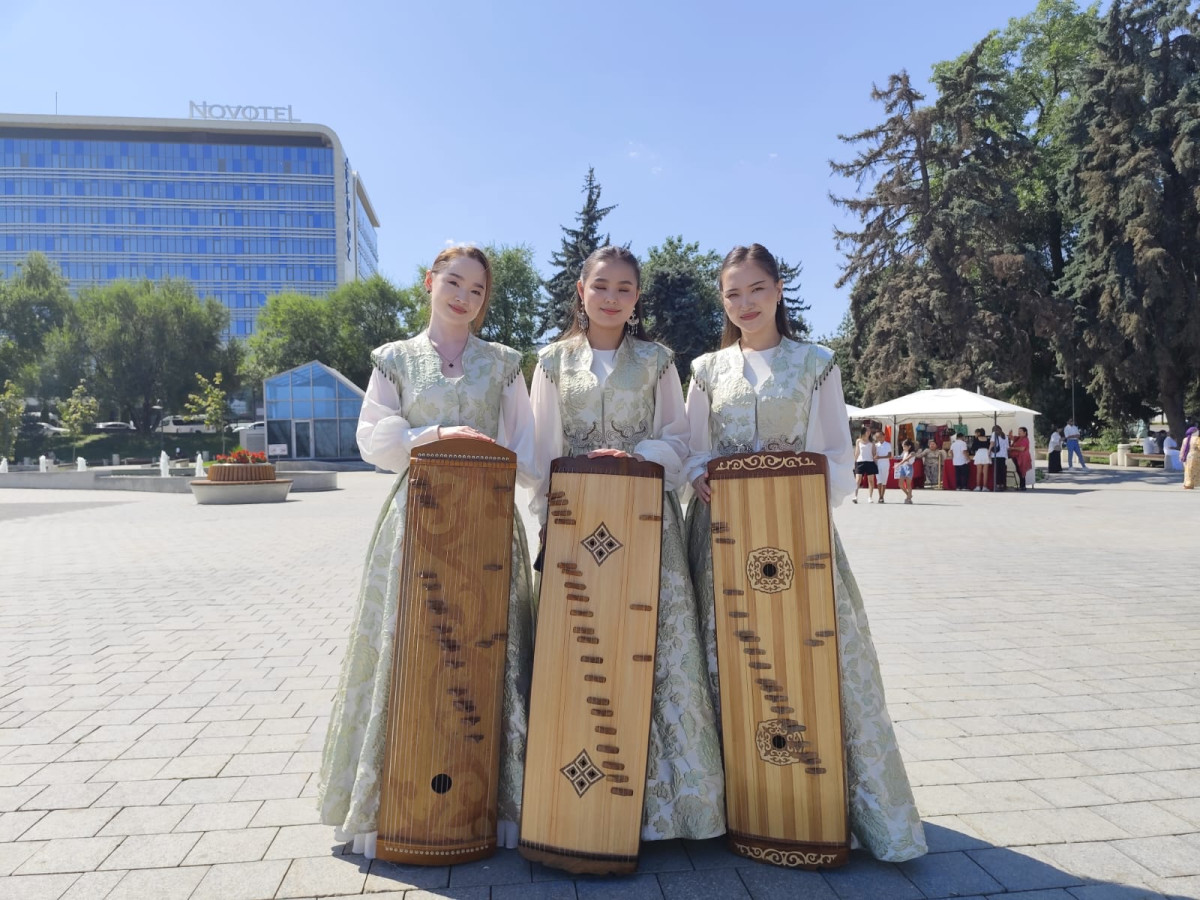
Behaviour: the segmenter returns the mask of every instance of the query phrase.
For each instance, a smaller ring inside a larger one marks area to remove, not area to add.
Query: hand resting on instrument
[[[620,458],[632,458],[640,462],[646,461],[640,454],[630,454],[620,450],[611,448],[601,448],[588,452],[587,458],[609,457]]]
[[[692,486],[696,494],[704,503],[711,503],[711,490],[708,481],[708,477],[706,473],[702,473],[692,481]]]
[[[438,439],[465,438],[480,440],[490,442],[495,442],[491,437],[469,426],[461,425],[463,426],[439,426],[437,431]]]

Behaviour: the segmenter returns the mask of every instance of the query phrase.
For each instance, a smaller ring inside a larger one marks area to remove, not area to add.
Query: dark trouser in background
[[[955,474],[955,490],[965,490],[969,489],[970,477],[970,463],[967,464],[954,466]]]
[[[994,490],[998,491],[1002,491],[1006,490],[1006,480],[1007,474],[1006,470],[1007,462],[1007,458],[998,457],[993,458]]]
[[[1048,472],[1053,473],[1061,473],[1062,469],[1061,460],[1061,450],[1048,452]]]

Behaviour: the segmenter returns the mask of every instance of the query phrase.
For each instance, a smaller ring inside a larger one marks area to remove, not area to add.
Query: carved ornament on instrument
[[[780,766],[790,765],[806,761],[806,757],[811,759],[812,755],[807,748],[809,742],[803,739],[803,731],[789,720],[773,719],[759,723],[755,739],[755,744],[761,759],[768,763]]]
[[[745,457],[736,457],[722,460],[717,464],[716,472],[776,471],[788,469],[800,469],[817,467],[817,463],[811,458],[790,455],[786,456],[763,453]]]
[[[750,858],[786,867],[795,868],[828,865],[836,864],[838,858],[837,854],[831,853],[787,850],[749,845],[735,842],[734,847],[735,851]]]
[[[590,553],[598,565],[602,564],[614,553],[624,546],[608,529],[602,521],[593,532],[581,541],[581,545]]]
[[[754,590],[764,593],[779,593],[791,587],[794,574],[794,565],[789,554],[783,549],[764,547],[752,551],[747,558],[746,571],[748,579]]]
[[[592,761],[586,750],[582,750],[570,763],[560,769],[563,775],[570,781],[578,796],[582,797],[593,785],[604,779],[604,774]]]

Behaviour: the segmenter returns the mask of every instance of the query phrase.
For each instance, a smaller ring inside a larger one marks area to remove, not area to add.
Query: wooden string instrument
[[[539,606],[530,709],[520,847],[522,856],[573,872],[598,874],[632,872],[637,865],[646,776],[650,714],[653,691],[659,591],[663,490],[661,466],[632,459],[571,457],[554,460],[551,471],[544,569]]]
[[[378,823],[377,854],[381,859],[419,865],[444,865],[485,858],[496,850],[496,809],[510,583],[516,455],[500,445],[472,439],[446,439],[422,446],[411,453],[398,613]]]
[[[729,844],[735,853],[757,860],[795,868],[833,867],[847,862],[849,851],[848,811],[833,570],[835,565],[827,492],[827,462],[823,454],[766,452],[731,455],[709,462],[714,592]]]

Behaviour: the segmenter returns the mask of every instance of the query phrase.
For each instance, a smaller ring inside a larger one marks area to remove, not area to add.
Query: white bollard
[[[39,458],[39,473],[47,473],[49,470],[48,458],[44,455],[40,455]]]
[[[7,458],[0,458],[0,474],[6,474],[8,471],[8,463]]]
[[[170,459],[164,450],[160,454],[159,465],[161,477],[170,477]]]
[[[81,457],[77,457],[76,462],[77,471],[82,472],[87,471],[87,463],[85,458]]]

